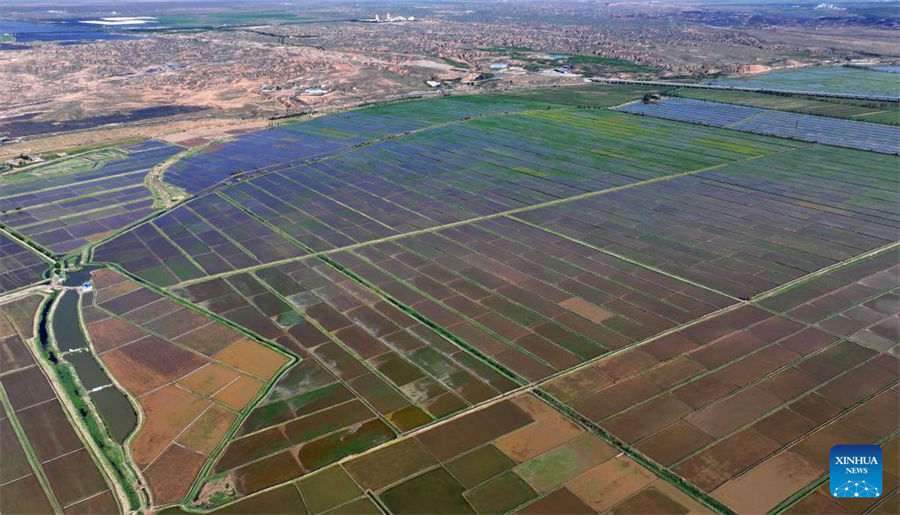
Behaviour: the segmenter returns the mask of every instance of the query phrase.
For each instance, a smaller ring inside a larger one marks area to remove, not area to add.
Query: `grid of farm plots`
[[[109,267],[94,272],[95,292],[83,296],[80,308],[91,348],[148,416],[129,446],[146,475],[155,506],[179,504],[228,512],[289,505],[302,512],[422,511],[541,512],[558,505],[572,512],[801,509],[824,504],[823,442],[846,437],[896,447],[898,306],[896,157],[606,110],[550,109],[507,99],[502,103],[468,100],[386,106],[255,133],[186,158],[164,178],[198,196],[94,247],[89,260]],[[888,466],[888,494],[870,506],[883,508],[896,501],[896,469]],[[867,508],[851,500],[829,506],[855,512]],[[244,160],[271,146],[270,162]]]

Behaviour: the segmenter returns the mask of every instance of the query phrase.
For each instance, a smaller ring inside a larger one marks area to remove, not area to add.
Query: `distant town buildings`
[[[372,18],[365,18],[357,20],[357,21],[369,23],[384,23],[407,22],[413,22],[417,19],[413,16],[403,17],[405,16],[393,16],[389,13],[387,13],[383,18],[377,14]]]

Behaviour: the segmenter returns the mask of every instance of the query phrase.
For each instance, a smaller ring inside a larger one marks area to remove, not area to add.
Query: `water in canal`
[[[90,394],[91,399],[104,421],[110,434],[114,441],[123,444],[128,435],[137,427],[137,415],[132,405],[122,392],[114,387],[108,387]]]
[[[63,283],[66,286],[79,286],[91,280],[91,272],[102,268],[104,267],[88,265],[82,267],[76,271],[67,270],[65,279]]]
[[[110,385],[112,381],[97,361],[96,357],[88,351],[89,347],[79,321],[78,311],[79,295],[77,291],[71,290],[64,292],[53,313],[51,324],[54,336],[61,351],[76,349],[87,349],[80,352],[70,352],[62,358],[72,364],[83,386],[88,390],[101,386]],[[124,443],[126,437],[136,428],[138,420],[136,412],[125,394],[113,385],[89,394],[92,400],[113,439],[119,443]],[[46,316],[42,316],[41,329],[38,334],[42,345],[46,346],[47,331],[45,327],[47,323]],[[89,270],[84,277],[76,277],[80,284],[90,279]],[[72,280],[72,274],[67,279]]]
[[[75,352],[65,355],[65,360],[72,364],[81,382],[85,389],[90,390],[97,387],[111,384],[111,380],[98,363],[95,357],[89,352]]]
[[[53,315],[52,327],[54,336],[60,351],[64,352],[75,349],[88,348],[87,341],[81,329],[78,313],[79,293],[76,291],[70,290],[64,292],[58,303]]]

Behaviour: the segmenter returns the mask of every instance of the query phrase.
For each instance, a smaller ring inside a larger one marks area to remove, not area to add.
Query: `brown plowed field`
[[[767,512],[826,475],[829,449],[838,442],[877,443],[899,429],[900,397],[897,392],[899,362],[897,354],[872,347],[876,339],[859,332],[897,315],[900,308],[886,305],[900,273],[889,251],[795,286],[756,305],[742,306],[550,381],[543,389],[660,464],[739,512]],[[866,321],[851,331],[826,322],[836,316]],[[816,495],[801,504],[818,502]]]
[[[12,414],[0,408],[0,509],[1,513],[52,513],[51,498],[67,513],[77,513],[89,505],[98,512],[118,512],[118,508],[104,476],[72,425],[46,376],[34,360],[29,346],[38,346],[33,340],[33,321],[43,296],[37,295],[22,298],[0,306],[0,331],[9,333],[2,346],[3,352],[0,356],[0,383],[13,408]],[[22,443],[13,429],[11,420],[17,421],[27,438],[38,464],[33,467],[26,458]],[[49,498],[37,480],[36,472],[44,474],[50,487]]]
[[[244,337],[241,333],[145,288],[125,288],[132,282],[106,270],[94,271],[96,299],[104,299],[102,304],[84,306],[107,316],[89,326],[89,330],[102,361],[110,373],[139,403],[144,413],[144,421],[130,444],[135,461],[149,477],[155,501],[160,504],[178,501],[184,496],[211,452],[216,448],[248,403],[288,360],[286,356]],[[107,288],[116,288],[115,295],[103,295]]]

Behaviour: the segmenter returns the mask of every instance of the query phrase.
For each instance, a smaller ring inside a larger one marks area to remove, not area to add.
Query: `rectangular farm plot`
[[[795,320],[745,305],[659,338],[550,381],[542,388],[611,434],[738,512],[767,512],[827,473],[828,451],[835,441],[874,443],[897,430],[898,401],[896,372],[900,363],[894,356],[873,350]],[[874,415],[871,423],[865,422],[867,413]]]
[[[179,445],[171,445],[158,457],[156,461],[144,469],[143,473],[147,480],[149,486],[154,495],[153,502],[158,505],[166,504],[180,501],[184,497],[194,480],[198,472],[208,457],[207,455]]]
[[[330,138],[326,135],[304,134],[296,129],[297,125],[286,125],[273,130],[257,131],[239,136],[233,141],[213,145],[202,152],[185,158],[176,163],[166,172],[164,179],[167,183],[185,190],[191,194],[196,194],[220,184],[226,181],[236,174],[289,166],[294,162],[300,162],[343,150],[360,141],[353,139]],[[268,149],[264,154],[257,150],[261,147]]]
[[[467,414],[442,426],[435,427],[410,440],[404,440],[345,463],[344,467],[361,486],[373,489],[390,512],[454,512],[502,513],[513,511],[528,512],[530,507],[540,513],[558,502],[565,512],[591,513],[608,511],[633,498],[633,503],[646,496],[657,497],[684,511],[707,511],[698,502],[673,488],[637,463],[619,454],[618,450],[576,425],[535,397],[524,394],[490,407]],[[383,460],[395,463],[406,474],[406,478],[385,487],[371,481],[372,473],[365,465]],[[456,439],[461,445],[447,447],[445,437],[464,433]],[[527,441],[533,452],[522,453],[522,444]]]
[[[305,358],[282,377],[246,419],[215,466],[214,473],[254,474],[252,464],[261,459],[278,461],[286,451],[298,456],[301,466],[292,473],[304,475],[349,454],[361,452],[390,438],[511,390],[517,385],[428,327],[341,274],[322,261],[312,259],[192,285],[175,292],[215,311],[221,316],[256,330]],[[238,343],[214,356],[225,362]],[[257,485],[254,480],[241,485]]]
[[[662,275],[513,220],[497,219],[371,245],[350,252],[335,254],[331,258],[389,295],[528,381],[534,381],[719,309],[733,303],[727,297]]]
[[[739,131],[769,135],[872,151],[895,154],[900,153],[900,128],[865,121],[845,120],[813,115],[791,113],[775,110],[683,98],[667,98],[657,103],[633,103],[620,107],[619,111],[729,128]]]
[[[496,404],[469,412],[451,421],[319,471],[265,492],[247,497],[216,511],[220,513],[236,513],[267,506],[272,511],[278,502],[300,503],[310,513],[330,512],[369,513],[373,505],[362,493],[371,492],[390,513],[569,513],[630,512],[651,513],[662,509],[671,513],[710,512],[704,506],[574,423],[534,396],[521,394]],[[289,455],[281,454],[268,470],[260,468],[256,475],[268,478],[265,484],[276,485],[280,470],[298,467]],[[236,482],[220,481],[201,494],[210,495],[224,484],[246,485],[247,478],[233,477]],[[523,453],[525,441],[531,450]]]
[[[742,476],[719,487],[717,494],[737,508],[754,509],[758,506],[775,505],[785,497],[785,485],[801,483],[798,478],[812,475],[809,464],[813,464],[821,477],[830,441],[847,440],[881,443],[886,452],[896,452],[898,438],[884,439],[897,432],[900,415],[900,399],[895,388],[878,392],[877,385],[897,381],[897,347],[900,337],[892,325],[900,310],[897,298],[897,289],[900,283],[894,250],[887,250],[793,286],[759,302],[763,306],[837,337],[843,337],[862,347],[845,346],[841,353],[806,368],[809,375],[824,376],[842,368],[837,364],[855,359],[868,349],[881,354],[872,360],[887,365],[887,375],[874,366],[860,366],[818,390],[818,394],[801,405],[802,415],[781,415],[765,426],[767,435],[782,442],[794,431],[814,427],[814,422],[832,416],[832,420],[789,449],[778,454]],[[896,489],[898,473],[895,459],[885,461],[885,490],[880,503],[877,499],[832,499],[828,482],[789,508],[788,512],[807,510],[819,503],[834,504],[833,512],[860,512],[878,504],[890,512],[892,489]],[[774,469],[782,470],[779,483],[770,480]],[[779,390],[787,388],[789,383],[781,382]],[[787,470],[784,464],[798,464]],[[747,495],[754,490],[758,495]]]
[[[822,147],[809,148],[730,165],[706,172],[518,214],[517,217],[556,232],[639,261],[734,296],[750,297],[803,275],[893,242],[896,236],[897,214],[893,208],[899,199],[889,170],[899,164],[896,157]]]
[[[871,69],[840,66],[817,66],[792,69],[777,70],[765,73],[724,79],[716,83],[724,85],[776,90],[785,90],[842,93],[853,95],[861,95],[891,97],[896,95],[896,77],[889,73]]]
[[[43,275],[50,265],[40,257],[4,233],[0,232],[0,294],[18,289],[43,280]]]
[[[398,229],[414,229],[435,225],[417,214],[350,184],[342,183],[323,172],[317,172],[312,165],[277,174],[272,174],[245,182],[225,190],[221,193],[222,197],[251,211],[256,216],[287,234],[293,239],[311,250],[318,251],[394,235]]]
[[[47,513],[52,512],[53,508],[42,489],[40,482],[35,475],[31,474],[14,480],[0,486],[0,507],[6,513]]]
[[[378,507],[360,488],[340,465],[333,465],[315,474],[296,481],[289,482],[281,486],[241,500],[216,510],[217,514],[235,513],[294,513],[304,515],[308,513],[322,513],[362,515],[376,515],[381,513]],[[204,494],[209,495],[216,491],[211,489]]]
[[[870,258],[856,262],[795,286],[761,301],[763,307],[781,312],[787,316],[876,351],[889,353],[900,358],[900,272],[895,249],[890,249]]]
[[[9,419],[5,407],[0,406],[0,450],[3,456],[3,466],[0,470],[0,506],[5,512],[48,512],[53,510],[46,493],[44,492]]]
[[[46,299],[41,295],[29,295],[4,304],[0,316],[0,339],[2,339],[0,358],[3,368],[2,373],[11,372],[28,366],[34,363],[34,359],[25,346],[24,342],[31,339],[34,335],[36,313],[40,305]]]
[[[176,146],[159,146],[151,149],[132,148],[129,152],[121,148],[101,151],[94,154],[106,153],[106,157],[86,164],[81,156],[42,166],[29,172],[29,177],[6,186],[0,203],[3,212],[0,221],[53,252],[57,254],[65,254],[85,244],[96,241],[154,212],[152,195],[142,182],[150,169],[183,150]]]
[[[2,471],[0,471],[0,484],[4,484],[19,478],[33,474],[33,471],[20,442],[11,423],[6,415],[5,408],[0,408],[4,417],[0,419],[0,449],[2,449],[5,463]]]
[[[94,255],[94,261],[116,262],[129,271],[160,286],[165,286],[207,275],[303,255],[305,251],[241,209],[215,194],[192,200],[149,223],[122,234],[97,248]]]
[[[125,269],[153,283],[163,285],[202,276],[204,272],[170,242],[151,224],[143,224],[128,232],[122,234],[95,249],[93,259],[97,262],[111,261],[110,256],[115,256],[116,261]]]
[[[360,452],[395,436],[372,410],[355,398],[355,394],[333,378],[327,371],[312,359],[306,359],[296,365],[274,385],[268,396],[256,406],[231,440],[212,470],[213,474],[227,473],[235,478],[239,495],[247,495],[281,482],[299,477],[353,453]],[[271,470],[286,460],[292,465],[276,471]],[[340,446],[327,449],[325,443],[339,442]],[[298,463],[295,457],[300,454],[306,456]],[[312,454],[317,455],[317,461],[311,461]]]
[[[322,365],[401,431],[408,430],[462,408],[491,398],[514,387],[514,383],[488,367],[480,364],[464,351],[433,330],[372,293],[319,260],[302,260],[293,263],[189,286],[176,292],[193,301],[213,308],[222,307],[218,314],[273,339],[302,356],[307,356]]]
[[[0,508],[5,513],[37,513],[52,512],[55,505],[66,511],[96,496],[103,496],[94,504],[98,511],[119,511],[116,500],[111,496],[109,486],[94,458],[75,431],[61,403],[28,347],[37,344],[32,341],[34,319],[44,298],[40,295],[31,295],[0,305],[0,333],[5,333],[3,352],[0,356],[0,391],[9,401],[12,410],[8,412],[5,406],[0,406],[0,451],[2,458],[0,469]],[[28,440],[20,441],[13,425],[18,426]],[[45,477],[50,491],[43,490],[38,476]],[[26,452],[33,455],[38,464],[32,465],[26,456]]]
[[[900,110],[895,103],[884,101],[866,101],[849,99],[819,98],[807,96],[791,96],[741,91],[688,88],[680,88],[667,93],[673,96],[763,108],[798,113],[894,125],[900,124]]]
[[[95,291],[82,308],[91,309],[93,322],[86,326],[102,362],[110,373],[139,403],[144,413],[144,421],[130,444],[135,461],[148,478],[157,505],[175,502],[184,497],[203,465],[245,408],[289,360],[287,356],[245,337],[239,332],[138,285],[132,288],[122,285],[131,281],[108,270],[94,271]],[[111,296],[104,293],[107,287],[114,292]]]

